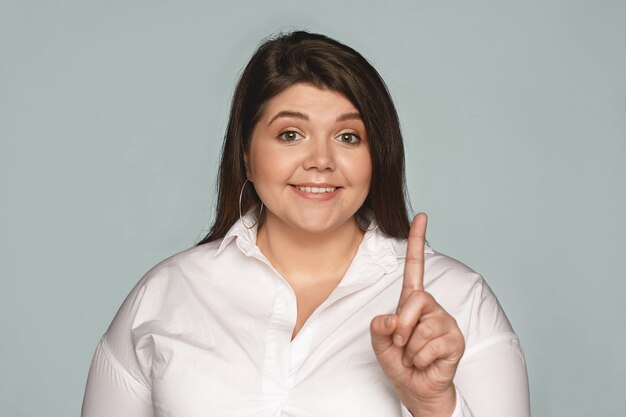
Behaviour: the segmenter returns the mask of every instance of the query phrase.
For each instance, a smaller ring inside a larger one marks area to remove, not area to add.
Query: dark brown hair
[[[397,112],[384,82],[376,70],[355,50],[324,35],[300,31],[280,34],[263,42],[246,65],[234,92],[228,125],[224,140],[218,176],[216,218],[209,232],[197,245],[222,238],[239,218],[239,195],[246,178],[243,155],[249,148],[253,129],[262,116],[267,102],[287,88],[297,83],[308,83],[320,88],[330,89],[344,95],[359,110],[367,133],[372,165],[371,185],[368,196],[356,214],[358,223],[367,226],[367,215],[371,213],[382,231],[392,237],[407,238],[410,226],[407,211],[403,142]],[[241,208],[243,213],[260,204],[260,200],[253,187],[247,184],[243,194]]]

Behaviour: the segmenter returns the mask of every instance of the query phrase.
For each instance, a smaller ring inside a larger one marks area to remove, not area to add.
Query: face
[[[265,226],[280,225],[312,233],[318,233],[345,227],[356,227],[354,216],[368,195],[371,177],[371,158],[365,128],[358,111],[348,99],[336,92],[306,84],[296,84],[286,89],[266,103],[265,112],[253,130],[249,151],[244,155],[248,177],[265,206],[266,220]]]

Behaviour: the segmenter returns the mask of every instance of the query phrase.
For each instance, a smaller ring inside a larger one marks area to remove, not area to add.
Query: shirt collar
[[[396,269],[398,265],[398,259],[405,258],[407,243],[406,239],[389,237],[378,228],[375,220],[371,219],[367,230],[361,243],[358,251],[362,253],[372,262],[382,267],[384,271],[388,273]],[[225,235],[214,256],[218,256],[228,245],[235,241],[239,249],[249,257],[253,252],[259,252],[256,241],[258,226],[256,223],[256,216],[251,210],[234,224]],[[426,243],[424,253],[429,254],[435,253]],[[247,225],[254,224],[252,228],[246,228],[242,222]]]
[[[255,217],[250,210],[248,213],[234,223],[224,237],[217,250],[214,256],[218,256],[229,244],[235,240],[237,241],[237,245],[246,255],[250,255],[250,254],[256,246],[256,239],[258,226],[256,217]],[[247,225],[253,224],[254,226],[248,229],[243,223]]]

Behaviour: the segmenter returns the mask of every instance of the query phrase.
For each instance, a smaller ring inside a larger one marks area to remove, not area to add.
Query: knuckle
[[[411,329],[411,328],[410,324],[405,324],[407,323],[400,322],[398,325],[396,332],[397,333],[402,336],[404,340],[407,340],[409,335],[410,335]]]
[[[375,317],[370,323],[370,331],[374,331],[378,324],[379,317]]]
[[[418,334],[424,338],[428,338],[433,334],[433,330],[432,327],[426,324],[422,323],[417,328],[417,330]]]
[[[417,291],[412,285],[408,284],[407,284],[405,285],[404,285],[402,290],[403,292],[404,301],[405,303],[410,301],[414,299],[415,295],[414,293]]]
[[[430,354],[434,357],[436,357],[441,353],[442,349],[441,343],[437,341],[434,341],[429,344],[429,348],[428,349]]]
[[[424,291],[419,290],[415,289],[412,289],[407,298],[410,300],[412,300],[414,302],[418,302],[422,300],[424,296]]]
[[[405,263],[410,264],[419,264],[420,262],[420,260],[416,255],[410,254],[405,258]]]
[[[464,336],[459,332],[458,337],[458,342],[459,350],[462,352],[464,352],[466,347],[465,340]]]
[[[443,306],[442,308],[435,298],[431,293],[425,291],[421,291],[424,293],[424,302],[427,302],[431,304],[435,304],[435,305],[443,310]]]
[[[452,318],[448,314],[444,312],[444,314],[440,315],[440,321],[442,325],[446,330],[446,332],[451,333],[456,333],[458,329],[458,327],[456,321]]]
[[[419,352],[418,354],[414,356],[413,361],[414,366],[418,368],[419,369],[424,369],[428,363],[429,361],[429,357],[422,352]]]

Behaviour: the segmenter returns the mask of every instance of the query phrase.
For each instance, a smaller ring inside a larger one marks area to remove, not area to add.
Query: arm
[[[112,416],[153,417],[150,388],[144,383],[133,377],[113,355],[113,354],[104,336],[98,345],[91,364],[82,407],[81,417],[108,417]]]
[[[448,278],[441,281],[440,289],[432,287],[443,304],[439,304],[430,293],[425,292],[423,287],[425,218],[418,215],[413,223],[408,241],[402,292],[396,315],[378,316],[371,323],[372,343],[379,362],[394,385],[395,390],[403,405],[402,411],[405,416],[469,417],[473,414],[478,417],[529,416],[528,384],[525,363],[519,342],[494,294],[479,275],[447,257],[440,258],[446,265],[444,271]],[[464,288],[465,282],[472,283],[471,288]]]
[[[465,401],[458,388],[455,386],[455,405],[450,417],[474,417],[469,407]],[[401,405],[402,417],[415,417],[407,407],[402,402]]]
[[[488,338],[476,346],[468,348],[458,367],[455,383],[463,395],[468,405],[476,416],[494,417],[498,416],[519,417],[530,417],[529,386],[525,360],[519,340],[513,331]]]
[[[529,391],[528,380],[525,361],[519,340],[513,332],[495,336],[468,350],[460,363],[454,380],[456,392],[456,405],[451,417],[496,417],[500,416],[515,417],[530,417]],[[402,403],[402,417],[413,417],[408,408]]]
[[[153,417],[153,413],[150,381],[144,374],[138,360],[132,335],[133,325],[146,290],[141,281],[129,295],[120,308],[105,334],[97,346],[90,368],[83,401],[81,417],[87,417]]]

